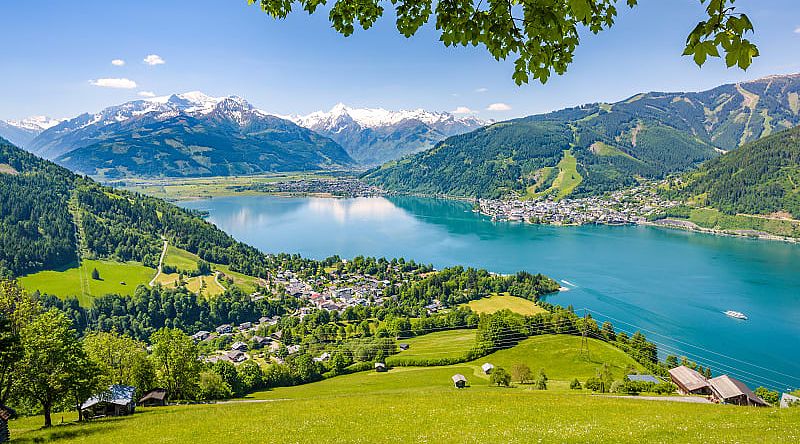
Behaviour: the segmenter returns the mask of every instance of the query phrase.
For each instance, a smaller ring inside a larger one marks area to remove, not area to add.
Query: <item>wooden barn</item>
[[[685,366],[680,366],[669,370],[669,373],[672,381],[677,387],[677,391],[681,394],[687,395],[691,394],[706,395],[712,395],[712,390],[710,385],[706,378],[698,372]]]
[[[108,390],[94,396],[82,404],[80,410],[80,414],[85,418],[91,418],[111,416],[122,416],[134,413],[136,404],[134,400],[135,387],[119,385],[112,385]]]
[[[744,383],[726,375],[721,376],[708,380],[713,392],[712,398],[716,401],[721,403],[738,405],[743,406],[756,406],[765,407],[769,405],[746,386]]]
[[[146,392],[138,402],[138,404],[145,407],[167,406],[167,390],[163,388],[155,388],[147,392]]]
[[[16,414],[15,410],[0,403],[0,443],[4,443],[10,441],[10,433],[8,423],[9,420],[14,418]]]
[[[457,374],[453,376],[452,375],[452,379],[454,384],[456,388],[462,388],[466,387],[467,381],[467,379],[461,374]]]
[[[488,375],[489,374],[493,371],[494,367],[494,365],[490,363],[487,362],[482,365],[481,368],[484,373]]]
[[[387,370],[385,363],[377,362],[374,365],[375,371],[378,372],[386,372]]]

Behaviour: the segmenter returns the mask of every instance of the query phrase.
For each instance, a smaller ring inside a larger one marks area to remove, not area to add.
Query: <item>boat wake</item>
[[[563,280],[562,278],[561,282],[569,286],[573,287],[577,287],[578,286],[566,280]]]

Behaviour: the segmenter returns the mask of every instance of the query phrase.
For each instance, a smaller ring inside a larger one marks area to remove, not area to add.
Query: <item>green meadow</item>
[[[488,297],[471,301],[465,305],[473,311],[477,313],[492,313],[506,309],[524,315],[528,316],[547,311],[532,301],[505,293],[503,294],[495,294]]]
[[[118,262],[102,260],[83,260],[81,265],[62,270],[55,270],[42,271],[19,278],[21,286],[30,291],[36,290],[64,298],[72,296],[77,297],[82,305],[89,306],[93,298],[111,293],[117,293],[123,295],[132,295],[138,285],[142,284],[146,285],[155,274],[155,270],[135,262]],[[99,271],[100,280],[96,280],[91,277],[92,271],[95,267]]]
[[[391,364],[399,360],[412,359],[459,358],[463,356],[472,349],[475,344],[476,338],[476,330],[468,329],[462,329],[458,330],[451,330],[431,333],[426,335],[400,340],[397,342],[409,344],[409,349],[387,359],[387,364]]]

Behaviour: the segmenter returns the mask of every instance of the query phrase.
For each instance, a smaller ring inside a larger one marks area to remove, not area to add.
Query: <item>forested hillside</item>
[[[34,156],[0,139],[0,229],[0,268],[16,276],[40,270],[64,267],[76,261],[78,256],[110,258],[122,261],[133,260],[152,266],[158,262],[163,236],[176,246],[196,254],[210,262],[230,265],[233,270],[256,276],[264,274],[267,258],[255,249],[237,241],[193,213],[157,199],[102,186],[87,178],[76,175],[63,168]]]
[[[365,180],[392,190],[476,197],[498,197],[508,195],[530,196],[550,186],[555,175],[551,173],[568,148],[578,161],[575,177],[581,179],[573,194],[592,194],[635,184],[638,177],[661,178],[672,172],[684,171],[748,142],[800,123],[800,75],[770,77],[740,84],[726,85],[707,91],[695,93],[650,93],[637,95],[615,104],[593,104],[500,123],[467,134],[446,139],[432,149],[383,166],[366,174]]]
[[[700,170],[686,176],[686,181],[676,194],[694,200],[699,204],[714,207],[728,214],[744,213],[749,214],[769,214],[779,212],[786,212],[796,219],[800,218],[800,127],[775,134],[744,146],[703,165]]]

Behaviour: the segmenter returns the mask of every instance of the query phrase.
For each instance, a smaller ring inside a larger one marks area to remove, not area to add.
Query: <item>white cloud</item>
[[[115,59],[111,61],[111,64],[115,66],[123,66],[125,65],[125,61],[121,59]]]
[[[453,114],[472,114],[476,112],[467,107],[463,106],[459,106],[454,110],[450,112]]]
[[[488,88],[483,87],[475,89],[477,90],[474,91],[478,93],[483,93],[488,92]]]
[[[132,89],[138,87],[135,81],[125,78],[102,78],[98,79],[89,81],[91,85],[102,87],[111,88],[128,89]]]
[[[487,108],[488,111],[508,111],[512,109],[508,104],[502,103],[492,103],[494,104],[490,104]]]
[[[160,65],[165,64],[166,63],[163,58],[162,58],[158,55],[154,54],[150,54],[144,58],[143,62],[151,66]]]
[[[154,92],[148,91],[139,91],[138,94],[140,97],[151,98],[156,96]]]
[[[798,26],[794,31],[794,33],[799,34],[800,34],[800,26]]]

